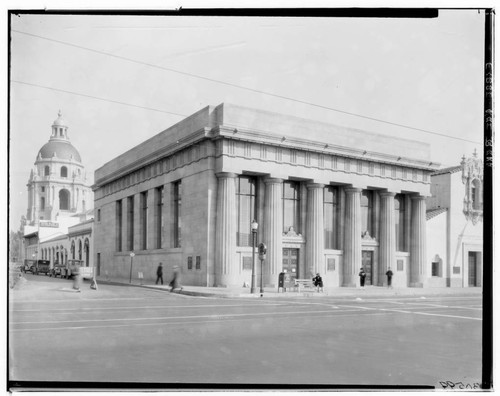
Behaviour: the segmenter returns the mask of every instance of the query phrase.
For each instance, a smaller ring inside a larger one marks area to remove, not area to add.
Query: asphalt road
[[[180,295],[136,287],[100,285],[98,292],[85,288],[82,293],[71,293],[71,281],[27,275],[28,285],[10,293],[9,314],[9,379],[15,381],[88,382],[100,383],[183,384],[242,384],[251,388],[254,384],[292,385],[319,385],[436,386],[439,390],[446,381],[474,385],[481,382],[481,296],[363,298],[308,298],[252,299],[206,298]]]

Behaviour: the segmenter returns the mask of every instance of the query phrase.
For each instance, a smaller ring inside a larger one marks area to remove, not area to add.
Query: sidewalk
[[[351,298],[364,298],[368,297],[373,298],[382,297],[405,296],[423,297],[430,296],[469,295],[482,296],[482,288],[477,287],[473,288],[390,288],[374,286],[368,286],[362,289],[358,288],[343,287],[333,288],[324,288],[324,292],[306,291],[297,292],[293,291],[283,292],[283,289],[271,288],[264,288],[263,298],[288,298],[307,297],[312,298],[330,296],[328,297]],[[260,287],[257,287],[254,294],[250,293],[250,288],[236,287],[208,287],[183,285],[181,291],[175,290],[176,294],[204,297],[233,298],[261,298]],[[105,284],[126,286],[147,288],[169,292],[171,288],[167,285],[157,285],[146,282],[142,284],[134,278],[130,284],[128,279],[107,279],[103,276],[97,278],[97,284]]]

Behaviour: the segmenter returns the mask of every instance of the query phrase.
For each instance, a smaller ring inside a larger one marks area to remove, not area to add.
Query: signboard
[[[40,221],[39,223],[39,227],[46,227],[55,228],[59,228],[59,223],[47,221],[44,222]]]

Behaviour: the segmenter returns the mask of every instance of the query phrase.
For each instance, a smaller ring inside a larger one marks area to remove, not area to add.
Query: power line
[[[256,89],[235,84],[194,74],[141,61],[135,59],[113,54],[67,42],[16,30],[10,30],[13,32],[41,39],[76,48],[125,61],[179,74],[236,88],[245,90],[256,93],[290,101],[340,113],[369,120],[383,123],[403,128],[417,131],[434,135],[463,141],[476,144],[483,144],[480,142],[457,137],[424,129],[413,127],[376,118],[362,115],[330,107],[301,100]],[[140,107],[121,102],[111,101],[112,102],[122,104],[129,106]],[[141,108],[157,111],[162,111],[145,107]],[[95,97],[95,99],[104,100],[104,99]],[[86,95],[74,93],[83,96],[88,96]],[[171,114],[179,115],[180,114],[170,113]]]
[[[64,90],[56,88],[26,82],[14,80],[10,80],[11,82],[21,84],[42,88],[65,93],[99,100],[117,104],[133,107],[165,113],[169,114],[183,117],[187,117],[187,115],[176,113],[148,107],[131,104],[119,101],[112,100],[90,95],[79,93],[72,91]]]

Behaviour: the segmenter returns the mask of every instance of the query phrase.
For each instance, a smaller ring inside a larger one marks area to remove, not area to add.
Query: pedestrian
[[[172,292],[176,289],[180,289],[180,291],[183,289],[181,285],[180,284],[180,273],[179,268],[176,264],[173,268],[173,277],[169,285],[171,287],[170,292]]]
[[[389,266],[387,273],[386,271],[387,280],[387,284],[388,288],[392,288],[392,279],[393,273],[390,267]]]
[[[73,277],[73,289],[78,292],[80,292],[81,281],[82,277],[81,278],[81,273],[79,265],[74,265],[72,269],[71,267],[71,274]]]
[[[162,263],[160,262],[157,268],[156,274],[157,274],[156,284],[158,284],[159,281],[161,281],[161,285],[163,285],[163,272]]]
[[[363,268],[362,266],[360,269],[359,275],[360,279],[360,285],[363,289],[365,284],[366,273]]]
[[[315,277],[312,280],[314,283],[315,288],[316,286],[317,292],[319,292],[321,288],[322,293],[323,291],[323,283],[322,278],[318,272]]]

